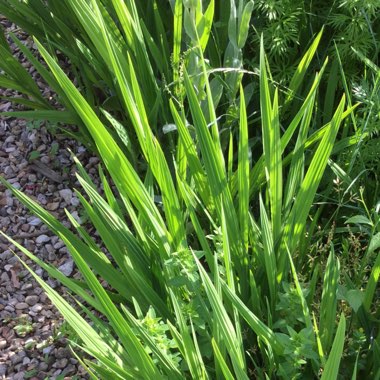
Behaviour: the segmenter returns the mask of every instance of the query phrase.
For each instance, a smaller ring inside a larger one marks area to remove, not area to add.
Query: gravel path
[[[27,379],[87,379],[87,376],[67,347],[65,336],[66,326],[58,313],[36,282],[12,252],[12,246],[4,239],[0,237],[0,379],[22,380]],[[85,165],[88,171],[96,177],[98,159],[89,155],[81,145],[64,137],[52,136],[44,125],[37,127],[22,120],[1,116],[0,121],[0,174],[16,187],[36,200],[60,220],[67,223],[64,207],[78,220],[80,220],[79,202],[71,189],[80,187],[75,179],[75,169],[67,148],[70,148]],[[40,220],[28,212],[4,187],[0,185],[0,229],[23,245],[40,258],[57,267],[68,276],[77,274],[72,260],[62,242],[50,233]],[[35,266],[29,259],[25,261],[54,288],[64,294],[59,283],[49,278],[43,270]],[[28,65],[13,45],[14,53],[35,77],[45,95],[49,97],[49,89],[44,87],[33,68]],[[23,42],[30,46],[34,43],[7,21],[0,18],[0,22],[7,30],[16,31]],[[8,101],[0,99],[0,111],[12,111],[12,105]],[[17,96],[17,94],[8,90],[0,89],[0,96]]]

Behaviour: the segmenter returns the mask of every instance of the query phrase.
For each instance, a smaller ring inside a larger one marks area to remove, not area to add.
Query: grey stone
[[[70,364],[64,369],[63,374],[64,372],[65,376],[73,375],[75,374],[77,370],[75,366],[71,364]]]
[[[49,156],[42,156],[40,159],[41,162],[45,164],[49,164],[50,160]]]
[[[4,268],[6,271],[10,271],[12,269],[13,265],[9,264],[8,264],[4,266]]]
[[[37,286],[34,290],[34,292],[36,295],[40,295],[43,291],[42,288],[38,287]]]
[[[75,207],[77,207],[80,203],[79,199],[78,198],[74,196],[71,200],[71,205]]]
[[[41,194],[38,194],[37,199],[38,202],[44,205],[47,203],[47,199],[45,195]]]
[[[55,353],[55,356],[57,359],[68,358],[71,356],[70,350],[66,348],[60,347],[60,349],[59,347]]]
[[[49,346],[45,347],[42,351],[44,355],[48,355],[53,351],[54,347],[55,346],[50,345],[52,346]]]
[[[0,259],[4,261],[5,261],[12,257],[13,255],[11,251],[9,250],[8,250],[4,251],[4,252],[0,254]]]
[[[49,254],[54,253],[55,251],[55,250],[52,244],[47,244],[46,243],[45,248]]]
[[[4,364],[0,364],[0,376],[2,377],[6,375],[7,370],[7,366]]]
[[[50,241],[50,239],[47,235],[43,234],[39,236],[36,239],[36,243],[40,244],[45,243]]]
[[[52,211],[56,211],[59,207],[60,203],[58,202],[52,202],[48,204],[47,204],[46,208],[48,209],[46,210]]]
[[[24,302],[19,302],[21,303],[17,303],[15,306],[15,307],[17,310],[21,310],[29,308],[29,305],[28,304]]]
[[[8,177],[14,176],[15,174],[15,173],[11,167],[10,166],[6,166],[8,167],[5,167],[4,172],[4,174]]]
[[[65,246],[64,242],[60,241],[58,241],[55,245],[54,243],[54,247],[55,249],[59,249]]]
[[[12,265],[12,267],[15,263],[16,265],[16,262],[19,262],[19,260],[17,256],[11,255],[13,256],[8,259],[8,263]]]
[[[43,310],[43,306],[40,304],[35,304],[35,305],[31,307],[30,311],[35,312],[33,313],[37,313],[41,312],[42,308]]]
[[[32,360],[28,357],[24,357],[23,361],[22,362],[22,363],[24,366],[29,364],[31,361]]]
[[[47,283],[50,287],[54,289],[56,288],[58,284],[56,280],[49,278],[48,277]]]
[[[39,365],[39,369],[42,371],[44,371],[48,370],[48,363],[45,362],[41,362]]]
[[[56,252],[49,252],[48,250],[48,260],[51,261],[55,261],[57,257],[55,253]]]
[[[28,176],[28,180],[31,182],[36,182],[37,180],[37,176],[35,174],[31,174]]]
[[[72,211],[74,212],[71,212],[72,217],[79,223],[77,224],[82,224],[82,221],[77,211]]]
[[[18,182],[14,182],[12,185],[14,188],[19,190],[21,187],[20,183]]]
[[[18,301],[15,303],[20,302],[25,302],[25,298],[23,294],[19,293],[16,293],[15,295],[15,299]]]
[[[68,364],[68,360],[67,358],[63,358],[58,360],[54,363],[53,367],[60,369],[61,369],[65,368]]]
[[[25,298],[25,302],[29,305],[32,306],[36,305],[39,300],[39,297],[35,295],[30,295]]]
[[[61,369],[57,369],[53,374],[52,376],[52,380],[58,380],[56,379],[62,372],[62,370]]]
[[[73,260],[70,259],[57,268],[66,276],[70,276],[72,274],[73,270],[74,264]]]
[[[38,226],[42,224],[42,223],[41,219],[40,219],[36,217],[33,217],[28,221],[29,225],[34,226]]]
[[[18,372],[14,374],[13,374],[12,378],[14,379],[12,380],[24,380],[25,372],[23,371],[19,372]]]
[[[22,362],[24,357],[26,356],[26,355],[25,351],[21,351],[17,353],[16,353],[10,357],[10,358],[12,365],[15,365]]]
[[[9,282],[10,279],[7,273],[5,272],[4,271],[1,275],[0,280],[1,283],[4,283]]]
[[[50,318],[54,315],[53,314],[51,310],[42,310],[41,313],[42,315],[48,318]]]
[[[59,191],[59,194],[63,199],[66,203],[66,204],[70,204],[73,195],[72,190],[68,189],[63,189]]]
[[[25,283],[21,288],[21,290],[25,291],[33,288],[33,284],[31,283]]]

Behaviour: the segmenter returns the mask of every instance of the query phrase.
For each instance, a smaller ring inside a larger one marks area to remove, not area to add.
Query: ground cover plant
[[[330,117],[321,123],[319,96],[326,82],[327,59],[315,70],[310,69],[324,30],[315,33],[293,74],[280,87],[273,81],[263,36],[257,43],[259,66],[257,71],[243,71],[243,50],[251,32],[249,26],[254,5],[253,1],[230,1],[229,18],[219,19],[221,2],[182,1],[158,2],[71,0],[64,3],[46,2],[0,1],[0,10],[35,36],[36,46],[46,64],[40,64],[27,49],[23,50],[58,96],[66,111],[59,111],[48,104],[12,57],[2,38],[2,85],[12,86],[30,97],[21,101],[32,110],[18,116],[42,117],[78,125],[78,137],[99,154],[103,165],[98,169],[104,187],[101,195],[77,159],[78,177],[83,193],[77,192],[87,216],[101,237],[101,245],[68,213],[73,229],[68,229],[34,201],[2,180],[3,184],[65,242],[83,278],[79,281],[68,278],[8,237],[20,251],[67,287],[76,301],[75,307],[33,273],[75,333],[71,345],[94,360],[82,359],[92,378],[127,378],[294,379],[380,378],[378,283],[380,263],[380,241],[379,208],[375,197],[370,205],[356,182],[357,173],[350,166],[361,153],[359,142],[371,135],[374,113],[356,116],[357,107],[349,91],[328,103]],[[35,7],[49,11],[41,24],[21,18]],[[378,89],[378,70],[372,61],[373,76],[367,77],[374,95]],[[59,54],[65,55],[74,71],[66,74],[60,66]],[[337,206],[332,213],[324,211],[326,200]],[[367,122],[352,128],[359,117]],[[72,17],[63,19],[70,8]],[[69,38],[74,30],[75,43]]]
[[[275,0],[267,2],[260,0],[255,3],[252,24],[256,32],[251,34],[251,38],[256,41],[262,32],[269,49],[268,54],[273,64],[277,64],[275,70],[279,74],[278,78],[284,79],[293,72],[295,68],[294,64],[299,57],[299,52],[305,50],[311,36],[323,26],[327,29],[317,55],[322,59],[327,53],[334,61],[337,57],[337,50],[344,64],[345,71],[350,74],[351,80],[362,72],[362,66],[352,47],[372,60],[377,60],[379,51],[378,36],[379,20],[377,15],[380,6],[377,1],[340,0],[332,2],[326,1],[312,2],[298,1],[281,1]],[[334,41],[337,48],[335,50]]]

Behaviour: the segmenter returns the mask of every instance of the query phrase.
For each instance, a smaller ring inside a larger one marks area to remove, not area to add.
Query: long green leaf
[[[48,64],[51,70],[67,95],[70,101],[87,127],[94,140],[108,170],[121,194],[130,198],[134,205],[138,208],[147,224],[151,226],[161,246],[160,252],[164,257],[170,252],[169,243],[170,235],[166,230],[164,222],[158,210],[149,194],[134,169],[108,131],[85,100],[44,48],[38,41],[36,41],[42,55]]]
[[[101,362],[107,363],[108,362],[116,364],[120,372],[126,374],[123,370],[123,360],[115,354],[112,348],[108,346],[105,342],[97,333],[79,314],[62,296],[48,285],[38,276],[34,273],[28,265],[21,261],[24,266],[29,270],[32,275],[44,290],[57,308],[85,344],[87,349],[91,350],[94,356]]]
[[[221,370],[226,380],[233,380],[235,379],[229,368],[214,338],[212,338],[212,344],[216,359],[221,368]]]
[[[192,340],[189,330],[177,299],[174,293],[170,292],[171,299],[174,309],[175,314],[179,329],[180,334],[181,344],[183,355],[186,359],[187,364],[193,377],[197,379],[207,379],[209,378],[202,359],[198,354],[195,346],[197,343]],[[178,342],[179,338],[178,338],[174,335],[175,338]]]
[[[240,90],[240,125],[239,138],[238,161],[238,189],[239,211],[239,216],[240,228],[244,245],[245,251],[248,251],[248,227],[249,221],[248,217],[249,201],[249,161],[248,132],[246,107],[243,89],[241,85]]]
[[[264,42],[262,36],[260,51],[260,104],[262,124],[263,142],[263,146],[265,161],[265,170],[269,189],[268,187],[271,209],[271,217],[273,229],[273,235],[274,243],[277,244],[282,229],[281,218],[282,196],[282,174],[281,151],[280,129],[278,111],[278,95],[276,90],[272,107],[272,105],[267,75],[264,48]]]
[[[298,89],[301,85],[305,76],[307,70],[316,51],[322,36],[323,32],[323,28],[322,28],[301,60],[293,77],[289,85],[290,92],[286,100],[286,104],[290,102],[295,96]]]
[[[325,133],[315,153],[295,200],[287,222],[285,226],[282,240],[279,270],[277,280],[281,281],[285,270],[287,258],[285,244],[287,244],[292,254],[298,243],[301,234],[305,227],[306,220],[311,208],[313,200],[332,151],[337,134],[341,123],[345,101],[344,94],[331,122],[329,129]]]
[[[277,269],[272,229],[272,224],[269,220],[260,194],[260,217],[262,237],[263,244],[264,250],[264,256],[265,270],[268,282],[269,288],[270,298],[270,302],[272,309],[272,313],[274,310],[274,304],[276,300],[277,286],[276,277]]]
[[[338,327],[337,332],[334,339],[333,345],[328,358],[322,374],[321,380],[335,380],[338,378],[338,374],[341,360],[343,355],[343,349],[345,337],[346,321],[343,312],[340,318],[340,321]]]
[[[321,337],[321,341],[324,352],[327,352],[332,342],[334,322],[336,318],[337,300],[339,273],[339,260],[335,256],[332,248],[326,265],[326,270],[323,282],[323,287],[322,298],[320,308],[320,325],[319,329]]]
[[[373,300],[378,282],[380,277],[380,254],[378,254],[376,260],[374,264],[367,284],[365,292],[363,304],[367,311],[370,310],[371,304]]]
[[[95,245],[89,246],[86,244],[67,228],[62,224],[52,215],[35,202],[20,191],[14,188],[1,177],[0,178],[0,182],[12,191],[13,195],[17,197],[23,204],[27,206],[29,210],[39,217],[49,228],[52,231],[67,244],[68,243],[76,247],[81,254],[96,272],[100,276],[110,284],[115,289],[121,294],[126,295],[130,294],[130,291],[123,281],[123,277],[112,265],[110,261],[104,253]]]
[[[245,379],[249,379],[245,373],[245,360],[241,353],[241,347],[237,345],[238,340],[236,335],[236,331],[223,305],[223,303],[215,287],[212,283],[208,275],[194,255],[207,296],[210,303],[213,309],[213,315],[223,337],[226,342],[226,347],[231,359],[235,371],[238,376],[244,376]]]

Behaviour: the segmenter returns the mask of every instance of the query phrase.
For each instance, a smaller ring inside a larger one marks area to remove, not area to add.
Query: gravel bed
[[[22,265],[12,251],[13,247],[5,238],[0,238],[0,379],[20,380],[25,379],[87,379],[88,376],[68,348],[65,333],[66,326],[58,312],[30,274]],[[63,136],[51,135],[45,125],[37,126],[22,120],[4,116],[0,117],[0,175],[46,208],[59,220],[69,226],[64,209],[68,210],[74,218],[80,221],[79,201],[72,189],[80,187],[75,178],[75,167],[68,151],[68,147],[75,153],[96,181],[98,159],[88,154],[83,146]],[[0,229],[42,259],[58,268],[67,276],[77,276],[76,268],[63,243],[46,228],[37,217],[30,214],[4,187],[0,185]],[[61,294],[65,292],[58,282],[49,278],[43,270],[21,255],[31,268]],[[15,54],[35,78],[45,96],[53,96],[40,80],[35,72],[12,44]],[[14,26],[0,16],[0,22],[6,29],[17,32],[19,37],[30,47],[34,43]],[[6,100],[0,99],[0,111],[12,111],[12,104]],[[18,96],[18,94],[8,90],[0,89],[0,96]]]

